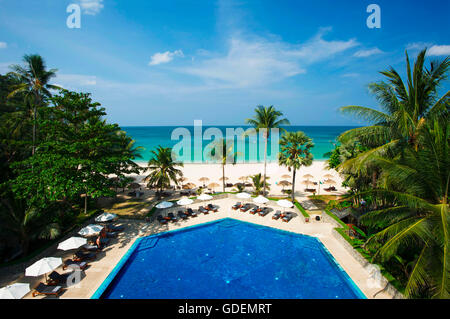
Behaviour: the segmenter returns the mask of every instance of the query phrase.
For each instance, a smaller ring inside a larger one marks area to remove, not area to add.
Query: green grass
[[[296,199],[294,203],[294,204],[300,211],[305,218],[309,218],[311,216],[308,213],[301,205]]]

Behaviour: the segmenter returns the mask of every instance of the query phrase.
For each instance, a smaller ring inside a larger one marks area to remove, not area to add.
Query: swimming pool
[[[145,237],[138,239],[91,298],[124,299],[257,299],[261,298],[276,299],[345,299],[366,298],[317,238],[258,225],[229,218]]]

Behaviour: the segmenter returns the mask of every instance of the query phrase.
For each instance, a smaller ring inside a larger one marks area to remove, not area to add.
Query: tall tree
[[[450,90],[439,98],[438,90],[442,83],[447,78],[450,65],[450,61],[448,57],[440,61],[431,61],[429,68],[425,68],[426,50],[422,50],[418,55],[413,67],[411,67],[409,58],[406,52],[406,70],[407,80],[405,84],[397,71],[392,66],[389,70],[380,72],[387,80],[369,84],[369,90],[379,102],[382,110],[360,106],[350,106],[342,107],[341,111],[371,123],[371,125],[350,130],[343,133],[340,137],[341,141],[357,140],[370,149],[356,157],[342,164],[343,168],[351,166],[360,170],[366,171],[368,167],[373,169],[372,160],[376,155],[388,155],[392,157],[401,152],[405,145],[410,145],[417,149],[419,141],[418,136],[426,121],[432,116],[447,112],[450,99]]]
[[[291,198],[294,203],[295,197],[295,193],[296,171],[300,169],[303,166],[310,166],[313,160],[313,156],[310,150],[314,145],[311,140],[303,131],[299,131],[297,132],[286,132],[282,137],[280,143],[279,163],[280,165],[288,167],[289,171],[293,170],[292,185]]]
[[[39,55],[34,54],[32,55],[25,55],[23,58],[24,66],[18,65],[12,65],[11,68],[13,70],[10,74],[17,78],[21,84],[14,85],[9,97],[12,97],[19,93],[24,93],[26,98],[30,101],[32,101],[33,113],[32,147],[32,155],[34,155],[36,150],[37,126],[38,109],[44,104],[44,99],[51,96],[50,89],[58,89],[60,88],[49,83],[52,78],[56,76],[57,69],[53,69],[47,70],[46,64],[43,58]]]
[[[227,163],[231,163],[234,165],[236,162],[236,158],[239,154],[239,152],[235,152],[233,143],[228,142],[224,139],[219,139],[213,142],[213,146],[209,155],[211,159],[221,163],[222,169],[222,176],[223,192],[225,192],[225,166]]]
[[[450,164],[449,155],[450,125],[446,116],[444,121],[435,121],[426,124],[418,142],[423,146],[416,151],[412,148],[406,149],[401,156],[393,159],[377,157],[376,161],[383,170],[381,178],[385,187],[368,191],[362,194],[385,199],[388,204],[382,208],[368,213],[361,218],[363,224],[374,227],[383,228],[368,240],[366,246],[378,248],[374,258],[385,262],[405,251],[415,251],[415,255],[413,267],[407,282],[405,292],[407,297],[419,297],[450,298],[450,215],[448,211],[448,191],[450,179]]]
[[[180,179],[183,175],[181,170],[176,167],[183,167],[183,163],[179,163],[174,160],[172,156],[172,149],[159,146],[156,150],[152,150],[151,152],[153,156],[148,162],[148,166],[146,170],[150,171],[150,173],[146,178],[149,187],[154,187],[158,189],[158,197],[161,198],[161,194],[164,188],[170,187],[170,183],[173,182],[178,186]]]
[[[290,123],[286,118],[282,118],[283,114],[282,112],[278,111],[272,106],[266,107],[260,104],[255,110],[255,116],[252,118],[246,119],[246,123],[251,125],[255,128],[258,133],[262,130],[265,144],[264,159],[264,194],[266,194],[266,177],[267,155],[267,145],[270,132],[271,128],[279,128],[283,125],[289,125]]]

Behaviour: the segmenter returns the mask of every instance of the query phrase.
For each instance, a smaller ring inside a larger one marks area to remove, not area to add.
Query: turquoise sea
[[[136,141],[135,145],[145,148],[141,153],[142,158],[136,161],[148,161],[151,157],[150,151],[157,148],[159,144],[164,147],[173,147],[182,140],[181,138],[171,139],[172,133],[176,129],[181,127],[173,126],[135,126],[131,127],[122,127],[122,129]],[[315,145],[312,151],[315,160],[327,160],[325,154],[333,150],[336,139],[340,134],[350,129],[354,128],[354,126],[287,126],[283,127],[288,131],[302,131],[312,139]],[[203,137],[202,146],[194,142],[194,126],[184,126],[185,132],[189,132],[192,138],[190,139],[191,151],[191,160],[184,160],[184,162],[202,162],[199,159],[194,157],[195,150],[204,149],[212,140],[205,137],[205,131],[211,128],[218,128],[225,138],[227,128],[235,129],[240,128],[246,130],[251,127],[245,126],[202,126],[201,133]],[[259,162],[263,161],[263,155],[259,155],[259,147],[258,152],[251,154],[249,145],[256,142],[245,138],[245,151],[240,160],[247,162]],[[271,152],[270,145],[268,148],[268,161],[276,161],[275,152]],[[255,143],[261,146],[261,151],[263,152],[264,143]],[[234,145],[237,149],[237,138]],[[269,144],[273,140],[269,137]],[[183,150],[178,154],[183,155]],[[204,157],[202,161],[208,161]]]

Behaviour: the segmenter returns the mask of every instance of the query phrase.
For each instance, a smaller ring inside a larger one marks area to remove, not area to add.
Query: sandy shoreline
[[[296,183],[295,187],[297,196],[307,195],[304,191],[306,185],[302,182],[305,180],[304,175],[311,174],[313,178],[308,179],[313,182],[317,182],[317,185],[310,184],[307,188],[314,188],[321,194],[328,194],[345,192],[345,188],[341,187],[342,179],[335,170],[326,168],[326,161],[315,160],[311,166],[302,168],[296,172]],[[221,176],[222,178],[222,165],[209,163],[186,163],[181,169],[185,178],[188,179],[183,183],[192,183],[199,187],[203,184],[198,180],[202,177],[206,177],[210,180],[205,184],[216,183],[222,186]],[[225,167],[225,175],[228,179],[227,182],[234,184],[240,182],[239,177],[263,173],[264,169],[264,163],[241,163],[233,165],[228,163]],[[282,180],[286,180],[292,182],[292,173],[286,167],[280,166],[276,163],[267,163],[267,171],[268,181],[270,185],[270,194],[276,195],[280,195],[283,187],[277,184]],[[319,181],[323,182],[327,174],[333,175],[332,179],[336,182],[335,186],[338,192],[326,192],[322,190],[330,185],[321,184],[319,189]],[[136,176],[136,181],[141,183],[146,173]],[[147,166],[146,162],[136,162],[143,167]],[[289,179],[281,177],[286,174],[291,176]],[[215,191],[220,191],[222,187],[218,187]]]

